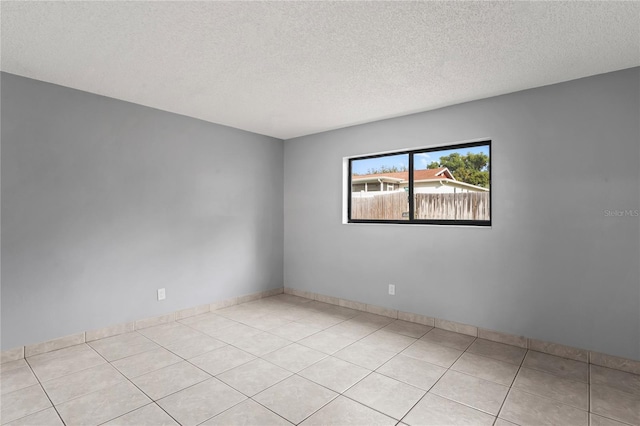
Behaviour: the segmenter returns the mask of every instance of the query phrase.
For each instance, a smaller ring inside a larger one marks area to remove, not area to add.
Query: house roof
[[[455,180],[455,179],[447,167],[441,167],[436,169],[414,170],[414,180],[416,181],[434,179],[440,179]],[[370,181],[385,178],[389,178],[393,180],[399,180],[402,182],[408,182],[408,171],[403,172],[385,173],[361,175],[353,175],[352,180],[353,182],[366,181]]]

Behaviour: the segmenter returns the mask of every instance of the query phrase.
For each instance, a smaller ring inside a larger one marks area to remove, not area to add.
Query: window
[[[348,196],[347,217],[349,223],[404,223],[491,226],[491,140],[430,148],[425,148],[386,154],[373,154],[348,159]]]

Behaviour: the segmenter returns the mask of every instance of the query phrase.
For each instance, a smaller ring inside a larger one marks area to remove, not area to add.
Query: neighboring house
[[[414,171],[414,193],[450,193],[473,192],[489,192],[488,188],[481,187],[456,180],[450,171],[445,167],[434,169],[418,170]],[[353,196],[369,197],[391,192],[408,191],[408,172],[397,172],[393,173],[386,173],[362,175],[352,175],[352,192]]]

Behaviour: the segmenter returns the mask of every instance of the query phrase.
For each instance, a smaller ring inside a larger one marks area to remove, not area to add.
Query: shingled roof
[[[414,170],[414,181],[428,180],[433,179],[441,179],[456,180],[451,173],[446,167],[439,167],[441,168],[434,169]],[[369,180],[381,178],[385,177],[393,179],[401,179],[403,183],[408,181],[408,172],[403,172],[385,173],[361,175],[352,175],[352,181]]]

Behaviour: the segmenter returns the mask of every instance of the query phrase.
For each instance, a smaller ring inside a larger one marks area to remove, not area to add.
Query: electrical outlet
[[[391,284],[389,284],[389,288],[388,289],[389,295],[395,295],[395,285]]]
[[[164,300],[166,299],[166,295],[165,288],[162,288],[157,290],[157,297],[160,302],[160,300]]]

